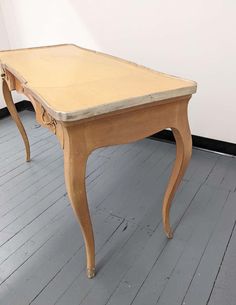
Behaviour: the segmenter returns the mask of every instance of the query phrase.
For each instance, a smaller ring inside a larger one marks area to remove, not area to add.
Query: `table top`
[[[147,68],[109,55],[79,47],[75,45],[58,45],[54,46],[36,48],[5,51],[0,52],[0,60],[2,67],[7,69],[18,78],[23,85],[37,100],[43,104],[48,111],[55,119],[65,121],[74,121],[114,111],[148,103],[191,94],[195,93],[197,86],[195,82],[179,78],[155,71]]]

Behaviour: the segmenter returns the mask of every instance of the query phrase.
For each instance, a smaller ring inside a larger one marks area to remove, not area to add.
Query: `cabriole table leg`
[[[89,154],[86,148],[85,142],[83,142],[83,135],[81,134],[78,135],[77,131],[72,128],[67,128],[69,129],[65,129],[64,148],[64,162],[65,180],[68,194],[72,207],[77,218],[80,224],[85,244],[86,253],[87,261],[87,274],[88,278],[93,278],[95,275],[95,246],[93,230],[88,206],[87,200],[85,180],[87,159]]]
[[[28,138],[26,132],[18,114],[14,103],[12,97],[12,96],[7,83],[5,79],[3,77],[2,84],[2,89],[5,102],[13,120],[14,120],[16,124],[24,142],[26,151],[26,160],[27,162],[30,161],[30,147]]]
[[[168,238],[172,239],[173,235],[170,225],[169,216],[170,206],[178,186],[186,170],[192,154],[192,139],[189,126],[187,114],[187,103],[186,107],[181,109],[176,125],[172,129],[175,138],[176,144],[176,158],[164,197],[163,203],[162,214],[164,230]]]

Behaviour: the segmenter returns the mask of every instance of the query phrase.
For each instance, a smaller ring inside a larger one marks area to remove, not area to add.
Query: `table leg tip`
[[[95,277],[95,268],[87,268],[87,276],[90,280],[91,279]]]
[[[166,233],[168,239],[172,239],[173,237],[173,233],[174,232],[170,231]]]

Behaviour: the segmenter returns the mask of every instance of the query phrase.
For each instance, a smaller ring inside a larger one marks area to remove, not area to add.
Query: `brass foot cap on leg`
[[[95,276],[95,268],[87,268],[87,276],[90,280],[91,279]]]
[[[168,239],[172,239],[173,237],[173,233],[174,232],[170,231],[166,233]]]

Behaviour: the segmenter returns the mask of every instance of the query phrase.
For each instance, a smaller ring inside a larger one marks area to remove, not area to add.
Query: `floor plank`
[[[220,265],[218,269],[218,276],[215,282],[209,298],[208,305],[220,305],[224,304],[231,305],[235,305],[236,299],[236,292],[235,288],[236,280],[236,254],[235,256],[236,250],[236,236],[235,221],[234,226],[231,236],[229,240],[227,240],[228,244],[225,250],[224,256]],[[232,193],[230,197],[229,196],[229,201],[234,209],[234,214],[235,212],[236,193]],[[232,215],[228,215],[230,219]]]

